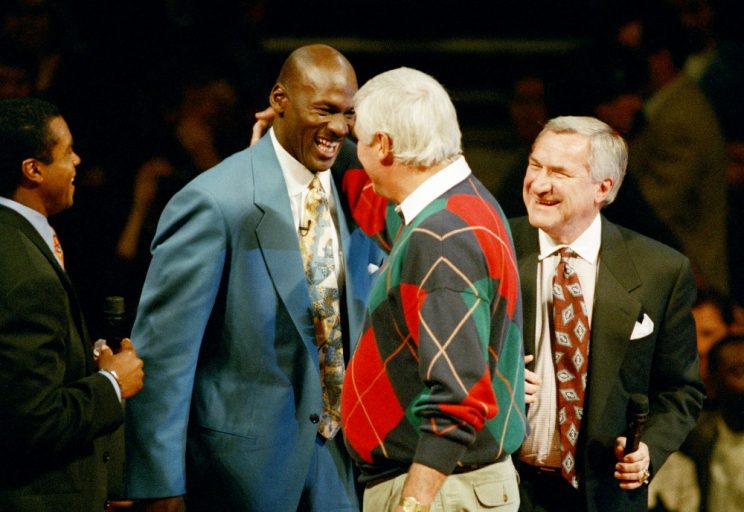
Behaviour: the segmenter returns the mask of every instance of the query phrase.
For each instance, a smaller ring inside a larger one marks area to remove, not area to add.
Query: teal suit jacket
[[[146,377],[143,392],[127,402],[127,494],[134,498],[184,495],[210,500],[225,510],[296,510],[315,441],[322,400],[318,360],[311,318],[308,288],[284,179],[269,136],[252,147],[236,154],[196,178],[172,198],[162,215],[152,246],[153,254],[131,338],[144,362]],[[370,282],[369,263],[381,264],[382,253],[359,229],[352,230],[336,190],[337,224],[343,249],[345,276],[342,310],[346,320],[345,338],[347,358],[359,334]]]
[[[640,393],[649,396],[650,410],[642,440],[649,446],[653,470],[657,470],[671,453],[678,448],[695,425],[704,396],[699,370],[694,323],[691,313],[696,291],[688,259],[665,245],[611,223],[603,218],[599,265],[592,316],[586,401],[580,435],[577,467],[584,486],[588,510],[598,512],[647,510],[647,487],[632,491],[622,491],[613,476],[615,460],[613,449],[615,438],[626,434],[626,410],[631,394]],[[539,247],[537,230],[530,226],[526,217],[511,220],[518,261],[523,298],[525,353],[535,354],[536,281]],[[653,331],[647,335],[631,340],[634,328],[645,315],[653,321]]]

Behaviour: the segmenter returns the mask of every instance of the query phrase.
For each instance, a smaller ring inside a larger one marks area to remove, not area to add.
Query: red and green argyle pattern
[[[347,369],[342,394],[342,427],[349,450],[367,477],[406,467],[415,461],[449,474],[459,465],[486,464],[517,450],[525,435],[522,327],[519,278],[511,236],[498,203],[472,174],[429,205],[406,227],[392,209],[364,183],[362,177],[352,174],[345,186],[355,219],[366,232],[384,239],[389,232],[395,235],[389,256],[370,294],[365,329]]]

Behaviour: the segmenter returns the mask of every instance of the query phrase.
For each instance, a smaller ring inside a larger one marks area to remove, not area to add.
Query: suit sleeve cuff
[[[104,370],[99,370],[99,373],[106,377],[112,384],[114,388],[120,403],[122,400],[121,389],[117,379],[111,372]]]

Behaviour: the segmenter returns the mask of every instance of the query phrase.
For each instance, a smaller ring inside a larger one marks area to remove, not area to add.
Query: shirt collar
[[[36,230],[47,244],[52,248],[52,239],[54,231],[48,221],[47,217],[41,213],[25,205],[5,197],[0,197],[0,204],[12,209],[24,217]]]
[[[433,175],[423,182],[396,207],[396,211],[403,216],[404,222],[407,225],[426,207],[445,192],[466,179],[472,173],[464,157],[460,156],[456,160]]]
[[[286,150],[278,141],[272,127],[269,132],[287,187],[289,196],[292,197],[299,195],[306,191],[313,178],[314,174],[292,156]],[[326,193],[330,193],[330,187],[331,175],[330,169],[317,173],[317,174]]]
[[[596,264],[601,243],[601,216],[598,214],[586,230],[575,240],[570,244],[558,244],[546,233],[542,229],[538,229],[540,253],[538,259],[541,261],[550,256],[563,247],[569,247],[581,258],[592,264]]]

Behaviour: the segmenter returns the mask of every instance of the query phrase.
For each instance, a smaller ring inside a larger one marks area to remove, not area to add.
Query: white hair
[[[379,74],[371,79],[358,90],[354,97],[356,115],[355,132],[360,141],[370,144],[375,133],[385,133],[393,140],[393,153],[396,161],[405,165],[427,168],[442,163],[450,162],[462,153],[461,144],[461,134],[455,109],[448,94],[441,84],[429,75],[414,69],[402,67]]]

